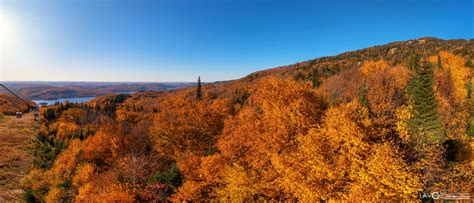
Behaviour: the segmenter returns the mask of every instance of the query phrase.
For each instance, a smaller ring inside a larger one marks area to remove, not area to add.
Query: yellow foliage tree
[[[92,164],[87,163],[79,167],[76,172],[72,180],[72,184],[76,187],[78,188],[85,184],[89,182],[93,179],[95,173],[96,167]]]
[[[461,103],[465,103],[467,96],[467,90],[465,86],[469,75],[469,68],[465,66],[465,59],[450,52],[441,51],[439,55],[441,62],[442,70],[447,71],[452,81],[456,102]],[[438,64],[438,56],[431,56],[428,60],[434,64]]]
[[[381,60],[377,61],[370,61],[364,62],[360,69],[361,72],[366,75],[370,75],[377,74],[382,72],[386,69],[389,68],[389,64],[385,61]]]
[[[80,132],[80,126],[72,122],[65,121],[61,121],[58,125],[58,130],[57,135],[56,133],[57,138],[65,140],[63,139],[66,139],[71,138],[75,136],[78,136]]]
[[[64,189],[58,188],[52,188],[47,194],[45,198],[45,201],[48,203],[61,202],[65,201],[65,197],[68,195],[66,191]]]
[[[396,108],[395,115],[397,118],[395,125],[396,126],[396,130],[399,136],[402,140],[403,142],[408,143],[410,140],[409,127],[409,123],[410,119],[414,116],[411,113],[412,109],[411,111],[412,105],[407,105],[409,106],[402,106],[397,109]]]
[[[416,193],[421,187],[416,176],[407,171],[402,160],[398,157],[396,152],[392,151],[393,146],[386,144],[372,144],[365,141],[367,137],[371,123],[368,119],[368,113],[366,109],[353,102],[327,111],[323,124],[318,128],[309,131],[309,133],[298,137],[299,145],[298,149],[286,159],[274,157],[280,172],[283,176],[280,181],[282,188],[291,193],[300,200],[305,201],[338,199],[343,200],[385,200],[389,199],[396,200],[415,198]],[[391,164],[380,164],[387,161]]]
[[[458,139],[466,134],[465,130],[469,123],[469,111],[468,90],[466,84],[468,85],[471,72],[469,67],[465,67],[465,59],[450,52],[442,51],[437,55],[429,57],[428,60],[433,64],[437,64],[438,68],[435,72],[435,89],[440,108],[439,109],[440,115],[446,129],[448,138],[454,139]]]
[[[289,79],[271,78],[264,78],[254,84],[259,88],[251,92],[249,97],[237,115],[231,117],[225,121],[223,133],[219,138],[217,145],[219,153],[201,159],[199,172],[198,181],[189,180],[185,179],[185,183],[177,193],[178,200],[191,200],[185,197],[203,197],[207,192],[207,198],[218,199],[253,200],[261,198],[272,199],[286,198],[286,195],[279,190],[276,182],[278,175],[271,162],[271,156],[279,154],[284,155],[296,147],[295,137],[300,134],[304,134],[319,122],[326,107],[324,99],[317,95],[309,85],[300,83]]]

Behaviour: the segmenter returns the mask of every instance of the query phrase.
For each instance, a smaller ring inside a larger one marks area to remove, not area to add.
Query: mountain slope
[[[433,191],[473,193],[472,156],[474,129],[474,98],[472,94],[474,70],[471,60],[473,47],[471,40],[444,40],[426,38],[394,43],[257,72],[241,79],[204,85],[200,93],[196,87],[157,92],[151,91],[125,95],[110,95],[102,96],[84,104],[64,104],[43,108],[41,112],[43,119],[35,154],[35,168],[22,182],[30,197],[53,202],[64,201],[193,201],[216,200],[251,201],[265,200],[308,201],[320,200],[383,201],[416,201],[419,191]]]
[[[325,77],[329,76],[344,70],[359,66],[363,62],[367,60],[377,60],[381,59],[386,61],[392,66],[405,63],[406,59],[413,53],[417,53],[424,57],[435,55],[441,51],[447,51],[463,57],[474,57],[474,39],[462,39],[446,40],[430,37],[416,39],[412,40],[394,42],[384,45],[375,46],[359,50],[351,51],[334,56],[323,57],[291,65],[278,67],[253,73],[243,79],[251,79],[269,75],[284,76],[290,76],[299,79],[309,79],[315,75],[319,75]]]
[[[27,112],[29,107],[21,100],[14,96],[10,94],[4,94],[0,93],[0,114],[14,115],[17,111]],[[30,101],[30,106],[34,106],[35,105],[31,102]]]

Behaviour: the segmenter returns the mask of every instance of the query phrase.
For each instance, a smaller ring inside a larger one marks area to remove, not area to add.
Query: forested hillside
[[[178,82],[172,83],[136,83],[126,82],[122,83],[116,82],[3,82],[10,88],[20,96],[27,99],[44,100],[51,100],[67,98],[82,97],[93,97],[113,93],[129,93],[141,91],[156,91],[174,89],[193,86],[195,83]]]
[[[14,115],[17,111],[27,112],[29,107],[28,106],[25,102],[10,94],[6,94],[0,93],[0,116],[1,114]],[[30,106],[34,106],[35,105],[31,102],[30,101]]]
[[[157,92],[152,91],[126,95],[107,95],[83,104],[62,104],[41,109],[42,126],[35,143],[34,168],[22,181],[27,200],[43,200],[47,202],[70,201],[134,201],[169,200],[176,201],[221,200],[249,201],[254,200],[297,200],[306,202],[318,200],[389,201],[416,200],[419,192],[474,193],[473,173],[474,99],[472,93],[474,67],[472,63],[474,44],[472,40],[443,40],[431,38],[423,38],[364,49],[254,73],[242,79],[205,85],[201,87]]]

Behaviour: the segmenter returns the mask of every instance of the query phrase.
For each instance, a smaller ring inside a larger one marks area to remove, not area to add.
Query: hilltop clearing
[[[32,164],[32,158],[28,152],[33,147],[32,140],[34,138],[39,126],[36,122],[33,121],[33,113],[28,113],[21,118],[17,118],[13,116],[0,116],[0,202],[7,201],[15,201],[19,200],[24,191],[21,189],[19,180],[27,173]]]

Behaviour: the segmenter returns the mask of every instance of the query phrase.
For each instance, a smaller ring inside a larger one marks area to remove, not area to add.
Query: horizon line
[[[7,82],[29,82],[31,83],[36,82],[55,83],[62,83],[60,82],[69,83],[197,83],[197,80],[196,82],[186,81],[78,81],[70,80],[72,81],[64,80],[65,81],[57,80],[0,80],[0,83]],[[219,81],[215,81],[213,82],[217,82]]]

